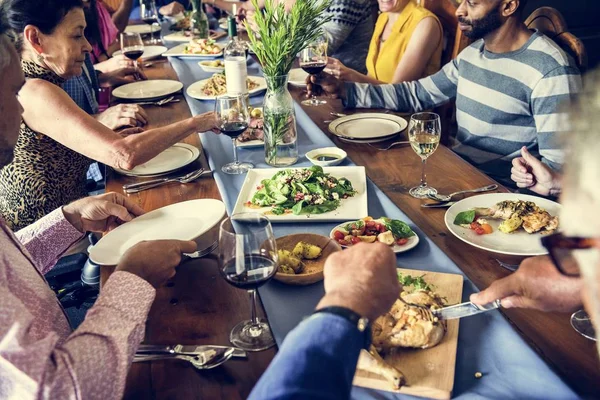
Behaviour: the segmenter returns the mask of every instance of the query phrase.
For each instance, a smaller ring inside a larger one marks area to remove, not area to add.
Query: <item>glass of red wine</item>
[[[140,35],[138,33],[130,32],[124,32],[120,34],[120,41],[122,54],[134,62],[134,67],[137,73],[138,67],[137,60],[141,57],[144,52],[144,45]]]
[[[238,95],[225,95],[217,97],[215,104],[215,110],[217,121],[217,126],[222,133],[232,138],[234,153],[234,162],[222,166],[222,171],[227,174],[242,174],[255,166],[251,163],[245,162],[240,163],[238,160],[237,147],[237,137],[241,135],[249,126],[250,116],[248,105],[248,96],[243,93]]]
[[[311,43],[304,49],[300,52],[299,61],[300,67],[306,72],[311,75],[317,75],[324,70],[327,63],[327,41],[325,36],[320,36],[319,38]],[[308,106],[319,106],[327,103],[325,100],[319,99],[313,94],[312,98],[302,101],[301,104]]]
[[[277,268],[277,248],[271,225],[267,217],[259,213],[241,213],[233,215],[222,222],[220,226],[219,239],[219,269],[221,274],[228,283],[238,288],[248,290],[251,303],[251,319],[240,322],[232,330],[230,334],[230,340],[233,345],[248,351],[260,351],[272,347],[275,343],[268,324],[265,320],[257,317],[256,312],[256,289],[267,282],[275,275]]]
[[[151,38],[150,43],[157,44],[158,40],[154,36],[154,32],[153,25],[158,23],[158,14],[156,6],[155,0],[143,0],[140,5],[140,10],[141,18],[145,24],[150,25],[151,33]]]

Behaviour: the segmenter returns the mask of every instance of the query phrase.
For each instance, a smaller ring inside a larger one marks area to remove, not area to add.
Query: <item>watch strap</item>
[[[364,341],[363,348],[368,350],[370,346],[371,342],[371,327],[370,322],[367,318],[363,317],[359,314],[352,310],[348,308],[339,306],[328,306],[320,309],[314,312],[314,314],[323,313],[327,313],[339,316],[349,321],[352,325],[356,326],[357,330],[363,334],[364,334]]]

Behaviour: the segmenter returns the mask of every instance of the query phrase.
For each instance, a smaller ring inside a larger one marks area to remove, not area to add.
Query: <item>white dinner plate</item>
[[[140,24],[138,25],[130,25],[125,28],[125,32],[137,33],[141,35],[142,34],[151,34],[149,33],[157,32],[161,30],[160,26],[155,24],[151,25],[145,24]]]
[[[310,75],[300,68],[290,69],[289,75],[288,82],[293,86],[303,87],[306,86],[306,78]]]
[[[144,52],[140,58],[144,61],[149,60],[160,56],[169,49],[163,46],[144,46]],[[113,56],[117,56],[122,54],[122,50],[118,50],[113,53]]]
[[[275,215],[269,212],[268,217],[271,222],[309,222],[337,221],[356,220],[368,214],[367,185],[365,167],[352,166],[350,167],[324,167],[323,171],[330,174],[334,177],[339,178],[343,177],[350,181],[353,187],[357,192],[354,196],[347,199],[342,199],[338,208],[332,211],[321,214],[305,214],[297,215],[291,214]],[[281,170],[276,168],[266,168],[256,169],[249,169],[240,192],[232,214],[244,212],[260,212],[265,213],[270,211],[272,207],[255,208],[257,207],[249,207],[245,204],[251,200],[256,191],[256,187],[260,185],[262,180],[272,178],[274,174]],[[300,169],[298,168],[283,168],[286,169]]]
[[[225,68],[224,66],[219,67],[211,66],[210,63],[217,60],[204,60],[206,61],[202,61],[198,62],[198,64],[205,72],[214,73],[224,72]]]
[[[388,138],[403,131],[408,125],[405,119],[395,115],[380,113],[359,113],[336,119],[329,124],[329,129],[331,133],[341,138],[352,140],[368,140]]]
[[[133,246],[142,241],[157,240],[193,240],[198,238],[216,225],[222,219],[226,212],[223,202],[213,199],[198,199],[174,204],[154,210],[118,227],[103,237],[91,250],[89,254],[90,260],[96,264],[109,266],[117,265],[124,253]]]
[[[254,148],[263,147],[264,145],[264,141],[259,139],[254,139],[256,140],[244,141],[246,142],[241,142],[238,140],[236,140],[237,147],[240,148]],[[254,107],[252,108],[257,108],[261,110],[261,112],[263,111],[263,107]],[[263,117],[264,119],[264,115],[263,113]]]
[[[189,96],[196,99],[201,100],[215,100],[216,96],[205,95],[202,90],[206,83],[210,79],[205,79],[196,82],[189,86],[186,91]],[[254,89],[249,91],[249,95],[254,96],[266,91],[267,88],[266,81],[263,77],[255,76],[248,76],[248,78],[258,83],[258,87]]]
[[[217,58],[223,56],[223,51],[221,47],[221,52],[215,54],[187,54],[183,52],[188,43],[183,43],[170,49],[162,55],[168,57],[191,58]]]
[[[408,251],[417,246],[419,242],[419,237],[415,231],[415,235],[409,238],[406,244],[401,246],[395,243],[390,248],[396,253],[400,253]],[[344,227],[349,223],[355,222],[358,220],[351,220],[353,221],[348,221],[337,226],[331,230],[330,234],[330,238],[335,240],[334,233],[335,231]],[[352,246],[340,245],[344,248]]]
[[[523,256],[534,256],[547,254],[546,249],[541,245],[541,233],[528,234],[521,228],[514,233],[506,234],[499,231],[498,227],[502,221],[485,218],[493,228],[492,234],[479,235],[474,231],[454,224],[454,219],[458,213],[478,207],[490,207],[501,201],[510,200],[514,201],[519,200],[534,202],[553,216],[559,215],[561,205],[553,201],[540,197],[521,194],[498,193],[496,194],[486,194],[469,197],[458,202],[449,208],[445,215],[445,223],[450,232],[461,240],[477,248],[503,254]]]
[[[152,100],[161,98],[178,92],[183,88],[183,84],[181,82],[172,80],[146,80],[144,81],[139,81],[124,85],[117,88],[112,91],[112,95],[118,98],[129,100]]]
[[[115,168],[116,171],[124,175],[131,176],[155,176],[169,173],[184,167],[195,161],[200,156],[200,151],[197,147],[183,143],[176,143],[176,144],[160,153],[150,160],[145,163],[138,165],[130,171]]]

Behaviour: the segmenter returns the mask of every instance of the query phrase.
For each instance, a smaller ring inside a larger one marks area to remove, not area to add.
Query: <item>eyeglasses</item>
[[[559,272],[564,275],[574,277],[580,276],[580,271],[579,266],[573,254],[573,250],[582,249],[589,249],[596,246],[594,238],[567,237],[559,233],[557,233],[541,238],[542,245],[548,250],[549,255]]]

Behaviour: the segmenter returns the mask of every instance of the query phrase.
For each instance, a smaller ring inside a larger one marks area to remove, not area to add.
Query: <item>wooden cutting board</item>
[[[393,389],[388,381],[380,375],[362,370],[357,370],[352,383],[357,386],[436,399],[450,399],[453,388],[458,340],[459,320],[449,320],[447,324],[447,331],[441,342],[435,347],[428,349],[400,349],[394,354],[385,357],[386,362],[400,370],[406,377],[407,384],[399,390]],[[438,294],[442,297],[446,297],[448,305],[460,303],[462,299],[463,278],[461,275],[432,272],[399,268],[399,272],[409,275],[418,276],[424,275],[426,282],[435,286]],[[361,357],[369,356],[361,353]]]

